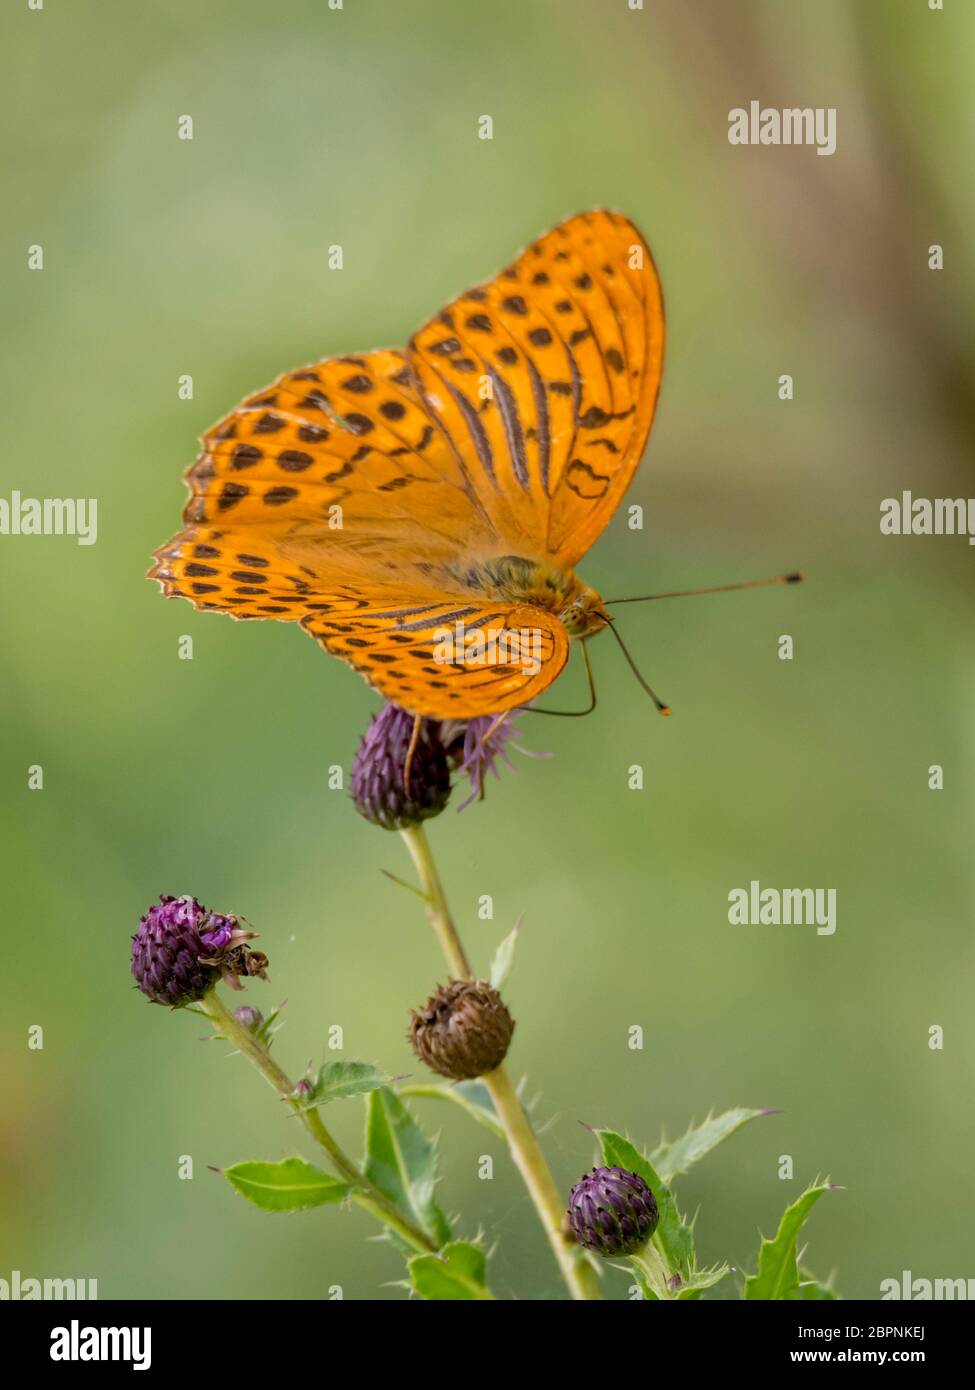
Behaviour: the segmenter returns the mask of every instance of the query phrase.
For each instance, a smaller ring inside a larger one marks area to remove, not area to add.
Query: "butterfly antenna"
[[[587,647],[587,639],[582,639],[580,643],[582,649],[589,689],[590,703],[585,709],[577,711],[565,711],[540,708],[530,705],[523,706],[520,711],[526,713],[530,712],[561,717],[583,717],[595,711],[597,700],[594,679]]]
[[[620,647],[632,671],[642,688],[652,700],[660,714],[668,717],[671,713],[671,707],[660,700],[638,669],[633,658],[614,624],[610,623],[609,629]]]
[[[623,598],[615,600],[604,600],[605,606],[630,602],[640,602],[734,591],[781,584],[790,584],[802,582],[805,577],[800,571],[753,581],[705,587],[687,591],[676,591],[644,596]]]

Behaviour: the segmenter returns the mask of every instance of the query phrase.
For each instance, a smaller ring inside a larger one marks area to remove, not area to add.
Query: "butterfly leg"
[[[410,794],[410,781],[413,761],[419,738],[422,722],[422,716],[418,714],[414,716],[414,724],[404,766],[403,781],[403,790],[408,798]]]
[[[563,717],[581,717],[591,713],[596,709],[597,699],[594,678],[588,651],[587,639],[583,638],[578,640],[582,650],[586,672],[589,691],[589,703],[587,707],[578,711],[559,711],[527,705],[523,707],[526,712],[532,712]]]

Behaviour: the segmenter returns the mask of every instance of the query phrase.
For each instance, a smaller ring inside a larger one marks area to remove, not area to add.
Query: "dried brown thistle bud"
[[[412,1010],[409,1040],[418,1058],[434,1071],[453,1080],[473,1079],[495,1069],[503,1062],[511,1040],[514,1023],[499,993],[486,980],[454,980],[437,989],[420,1010]]]

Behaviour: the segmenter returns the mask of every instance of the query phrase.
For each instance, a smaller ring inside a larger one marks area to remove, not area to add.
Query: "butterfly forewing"
[[[203,453],[186,477],[194,493],[183,515],[190,524],[226,522],[263,529],[297,522],[330,529],[329,547],[337,553],[355,547],[364,534],[419,552],[427,534],[443,538],[455,549],[469,542],[473,533],[486,540],[492,537],[456,457],[419,400],[402,353],[381,350],[359,356],[330,359],[283,375],[270,387],[250,397],[203,436]]]
[[[662,299],[650,253],[635,226],[615,213],[595,212],[574,217],[540,238],[495,280],[464,294],[414,336],[408,353],[426,405],[477,473],[477,485],[487,511],[504,535],[532,556],[571,568],[601,533],[627,487],[644,448],[659,387],[664,339]]]

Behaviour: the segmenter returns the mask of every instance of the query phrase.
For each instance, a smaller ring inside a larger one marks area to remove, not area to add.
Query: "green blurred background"
[[[559,1182],[567,1188],[594,1159],[586,1124],[611,1126],[646,1144],[732,1103],[784,1108],[737,1137],[679,1185],[704,1258],[753,1267],[758,1235],[817,1173],[845,1185],[812,1215],[807,1262],[848,1297],[877,1298],[882,1277],[975,1275],[965,1220],[972,1162],[973,554],[963,538],[881,538],[878,503],[906,488],[930,497],[970,493],[974,410],[971,75],[975,6],[914,0],[654,0],[635,12],[622,0],[348,0],[339,13],[322,1],[48,0],[42,13],[13,3],[4,10],[3,494],[98,497],[99,541],[2,537],[3,952],[0,1275],[97,1277],[101,1297],[295,1297],[400,1298],[401,1260],[356,1209],[271,1218],[235,1197],[206,1166],[308,1150],[262,1081],[221,1046],[200,1045],[201,1020],[151,1007],[130,987],[128,937],[160,890],[247,914],[272,960],[272,984],[250,986],[251,1003],[288,1002],[276,1052],[292,1072],[321,1055],[328,1026],[343,1024],[347,1056],[409,1072],[406,1015],[445,974],[416,902],[379,871],[410,872],[401,841],[366,824],[326,781],[329,764],[348,765],[377,697],[293,627],[199,614],[143,579],[151,551],[176,529],[197,435],[248,391],[313,358],[403,341],[432,311],[567,213],[605,203],[636,219],[656,253],[668,305],[669,353],[654,436],[629,498],[646,508],[642,533],[616,519],[580,571],[609,597],[806,569],[807,586],[620,610],[624,635],[675,716],[658,720],[610,642],[592,646],[601,704],[582,722],[522,718],[525,745],[555,753],[492,785],[485,803],[432,824],[431,837],[470,952],[483,968],[519,913],[525,926],[508,996],[518,1023],[512,1070],[527,1076]],[[423,1101],[423,1122],[442,1131],[443,1204],[500,1240],[490,1268],[500,1295],[558,1297],[558,1281],[526,1197],[491,1135]],[[838,152],[729,146],[728,111],[750,102],[837,107]],[[838,889],[838,931],[728,925],[726,894],[750,881]],[[358,1149],[359,1102],[329,1112],[342,1141]],[[561,704],[583,697],[577,669],[557,687]],[[479,1154],[495,1154],[495,1181],[476,1178]],[[29,244],[44,245],[44,272],[25,269]],[[777,399],[779,374],[795,376],[795,401]],[[326,269],[329,244],[344,245],[344,271]],[[475,138],[479,115],[494,116],[493,143]],[[632,763],[646,767],[645,791],[626,788]],[[931,763],[945,766],[945,790],[927,790]],[[44,1051],[26,1049],[29,1025],[44,1026]],[[45,789],[27,791],[27,766],[40,763]],[[795,660],[777,659],[781,633],[795,637]],[[927,269],[933,242],[945,245],[945,270]],[[195,659],[177,660],[179,635],[194,636]],[[176,398],[180,374],[193,374],[195,399]],[[495,921],[476,918],[483,893],[494,895]],[[177,1180],[181,1154],[194,1156],[195,1180]],[[181,114],[195,121],[192,143],[176,139]],[[781,1154],[794,1156],[795,1180],[778,1179]],[[644,1050],[628,1050],[630,1025],[645,1028]]]

